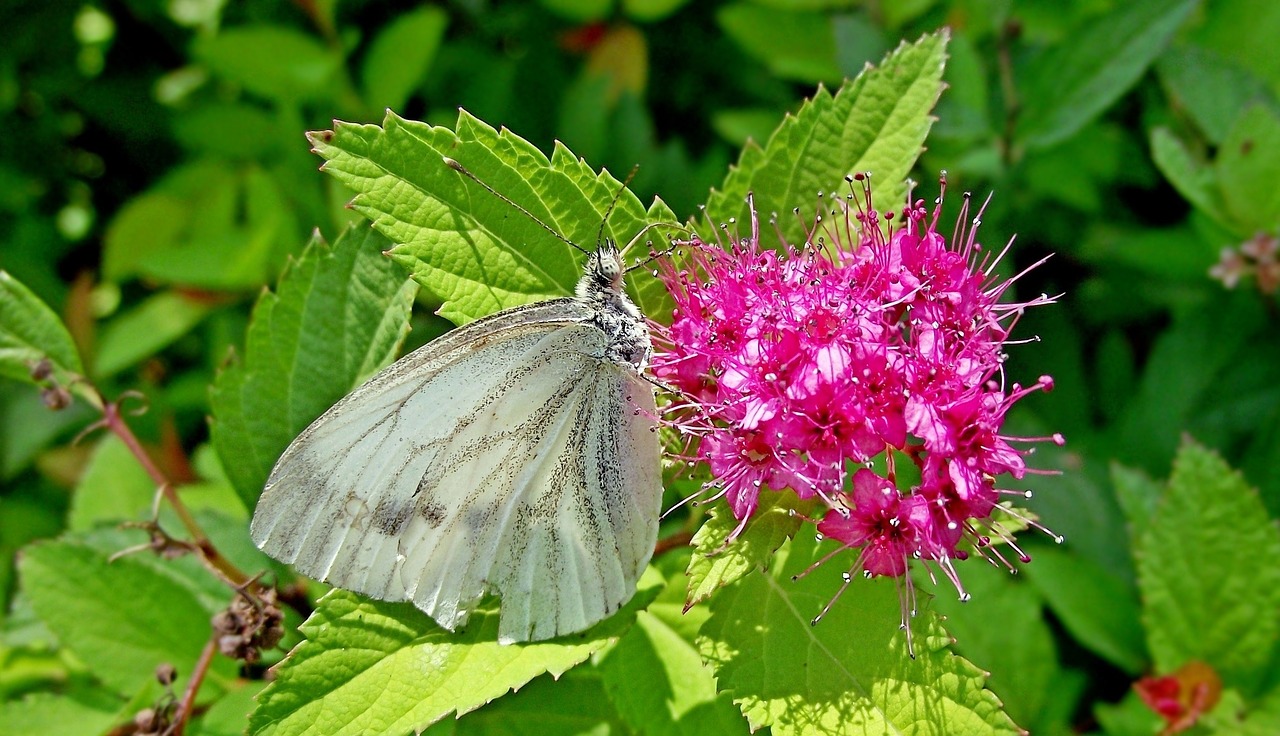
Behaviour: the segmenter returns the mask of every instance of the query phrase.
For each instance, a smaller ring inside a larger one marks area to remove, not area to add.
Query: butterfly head
[[[621,254],[613,239],[605,239],[594,253],[590,253],[582,277],[577,286],[576,292],[579,298],[606,292],[619,293],[623,292],[623,279],[625,272]]]

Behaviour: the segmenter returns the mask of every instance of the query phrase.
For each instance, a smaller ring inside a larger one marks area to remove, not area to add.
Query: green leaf
[[[253,506],[274,462],[290,441],[325,409],[393,359],[409,329],[408,319],[417,287],[382,253],[389,243],[366,227],[345,230],[331,249],[316,239],[283,276],[276,293],[265,292],[253,309],[243,359],[219,374],[212,393],[213,439],[227,474],[246,505]]]
[[[913,577],[922,590],[933,590],[932,608],[944,617],[944,627],[955,639],[958,652],[976,665],[990,672],[988,687],[998,695],[1009,715],[1028,728],[1044,722],[1041,715],[1067,694],[1053,690],[1054,681],[1061,671],[1053,634],[1044,616],[1043,603],[1036,590],[1002,568],[984,564],[964,564],[958,570],[966,590],[973,598],[968,602],[961,600],[952,584],[944,579],[933,583],[924,571],[917,569]]]
[[[105,530],[36,543],[24,549],[18,563],[22,587],[36,613],[64,646],[76,655],[107,687],[128,696],[154,681],[155,666],[168,661],[176,667],[181,677],[175,687],[181,691],[211,633],[210,617],[226,604],[232,594],[192,557],[164,561],[145,552],[127,555],[109,563],[109,555],[145,541],[145,534]],[[232,676],[235,666],[225,658],[214,661],[214,680]]]
[[[695,647],[662,619],[642,610],[638,615],[636,623],[602,658],[598,666],[606,688],[621,717],[637,731],[653,736],[747,733],[747,724],[726,694],[718,694],[714,675],[703,663]]]
[[[451,713],[465,714],[546,672],[557,677],[607,645],[629,627],[636,612],[653,596],[652,577],[618,614],[581,633],[545,642],[504,645],[497,643],[498,613],[474,613],[466,631],[451,634],[437,626],[411,604],[372,601],[338,589],[327,594],[301,629],[306,638],[277,668],[277,680],[265,690],[250,721],[250,734],[329,736],[375,733],[403,733],[423,728]]]
[[[673,14],[680,8],[689,3],[691,0],[622,0],[621,4],[624,14],[633,19],[642,22],[652,22],[661,20]]]
[[[155,484],[128,448],[115,435],[107,434],[97,445],[75,489],[68,518],[68,528],[74,531],[87,530],[101,523],[148,518],[157,489]]]
[[[584,23],[604,18],[613,4],[613,0],[538,0],[541,5],[556,14],[573,21]]]
[[[199,301],[176,292],[163,292],[149,297],[136,307],[114,318],[103,327],[94,361],[94,374],[99,378],[111,376],[155,354],[197,326],[211,310],[214,304]]]
[[[909,658],[901,629],[899,601],[893,581],[853,577],[846,591],[817,626],[810,623],[842,585],[841,575],[850,568],[855,554],[847,550],[798,581],[791,580],[824,554],[812,536],[802,535],[783,546],[769,572],[751,574],[719,592],[710,603],[712,614],[699,634],[699,651],[714,666],[721,688],[731,693],[754,729],[770,725],[773,734],[866,733],[909,733],[953,736],[1020,733],[991,692],[984,689],[982,671],[947,650],[947,638],[934,615],[926,612],[912,620],[916,659]]]
[[[1138,540],[1145,536],[1163,492],[1162,484],[1156,482],[1139,470],[1113,462],[1111,466],[1111,477],[1116,499],[1124,513],[1130,530],[1129,535],[1131,539]]]
[[[799,10],[738,1],[717,10],[716,18],[720,28],[748,54],[765,65],[775,76],[806,82],[838,82],[844,75],[837,61],[837,44],[831,16],[823,12]]]
[[[236,683],[237,687],[219,699],[205,710],[193,721],[187,732],[191,736],[244,736],[248,721],[248,714],[252,712],[257,697],[266,685],[259,679]]]
[[[399,16],[382,28],[370,46],[361,69],[365,101],[372,109],[401,108],[424,78],[436,54],[448,23],[448,15],[439,7],[425,6]]]
[[[118,211],[106,230],[102,266],[107,279],[117,281],[140,275],[161,282],[219,290],[256,289],[265,283],[296,242],[297,226],[289,200],[273,175],[253,165],[235,168],[225,161],[207,159],[181,165]]]
[[[1238,116],[1219,152],[1215,165],[1226,209],[1243,233],[1251,234],[1258,231],[1273,232],[1280,218],[1280,191],[1274,184],[1280,177],[1280,119],[1275,112],[1262,105],[1253,105]]]
[[[852,173],[872,172],[877,206],[895,207],[904,199],[904,179],[917,159],[932,122],[930,113],[940,94],[948,31],[943,30],[912,44],[903,43],[877,67],[870,67],[852,81],[844,84],[834,96],[821,86],[794,116],[788,116],[763,146],[748,141],[736,166],[732,167],[719,191],[712,191],[705,214],[713,227],[733,221],[744,235],[750,215],[745,199],[751,192],[762,221],[778,212],[778,225],[787,242],[798,243],[804,239],[804,222],[810,222],[812,206],[819,192],[845,194],[850,186],[843,178]],[[762,238],[772,240],[773,227],[761,227]],[[789,214],[799,206],[801,217]]]
[[[66,328],[53,310],[23,284],[15,279],[6,271],[0,269],[0,375],[29,383],[37,383],[32,370],[48,359],[52,377],[59,385],[70,386],[73,377],[83,374],[84,370],[75,344]]]
[[[520,689],[465,715],[454,721],[443,721],[424,732],[429,736],[436,734],[441,727],[448,728],[458,736],[503,734],[509,736],[555,734],[607,735],[629,733],[612,706],[598,673],[588,667],[576,667],[558,678],[546,674],[536,677]]]
[[[1174,32],[1197,4],[1196,0],[1139,0],[1117,4],[1113,12],[1095,18],[1084,27],[1071,34],[1028,67],[1022,87],[1025,91],[1024,114],[1019,123],[1017,136],[1028,148],[1048,147],[1072,136],[1108,108],[1135,84],[1164,49]]]
[[[1166,495],[1136,549],[1139,585],[1144,597],[1144,622],[1156,672],[1170,672],[1191,659],[1200,659],[1215,668],[1226,682],[1248,682],[1257,678],[1267,665],[1280,628],[1280,535],[1254,490],[1216,454],[1187,442],[1178,453]]]
[[[76,691],[69,694],[57,694],[45,692],[34,693],[22,699],[0,703],[0,723],[4,723],[5,736],[46,736],[50,734],[105,734],[128,716],[123,712],[123,701],[100,691]]]
[[[689,581],[685,609],[689,608],[711,596],[716,590],[741,578],[754,570],[767,568],[777,549],[800,528],[804,515],[814,508],[814,503],[801,501],[791,492],[766,491],[760,492],[759,505],[740,534],[730,541],[739,524],[726,503],[716,503],[707,519],[695,534],[690,543],[696,548],[687,570]]]
[[[459,161],[489,186],[523,207],[557,233],[587,249],[595,244],[605,214],[616,199],[603,235],[625,244],[651,222],[674,222],[674,216],[658,199],[649,211],[608,172],[597,173],[560,144],[549,159],[529,143],[507,130],[499,132],[462,110],[455,132],[388,114],[382,126],[335,123],[334,130],[309,134],[317,153],[327,160],[323,168],[358,193],[350,204],[396,245],[390,255],[409,269],[415,279],[443,301],[439,315],[460,324],[510,306],[573,293],[585,257],[502,200],[443,163],[443,156]],[[657,279],[641,278],[631,284],[638,306],[651,317],[669,312],[671,299]],[[667,245],[660,227],[646,234],[659,250]]]
[[[1117,577],[1114,572],[1086,558],[1069,554],[1055,548],[1044,548],[1035,552],[1033,564],[1026,566],[1027,576],[1076,641],[1131,675],[1138,676],[1149,662],[1142,643],[1143,638],[1138,597],[1131,581]]]
[[[1217,145],[1222,143],[1239,113],[1254,102],[1264,102],[1273,106],[1276,104],[1264,81],[1255,76],[1252,70],[1240,66],[1206,48],[1191,43],[1168,49],[1157,62],[1156,67],[1161,79],[1179,104],[1192,118],[1210,143]]]
[[[222,31],[217,34],[199,37],[192,50],[194,58],[208,66],[215,75],[237,84],[254,93],[273,100],[290,101],[312,97],[325,90],[342,62],[339,54],[327,48],[317,39],[285,26],[260,25],[256,26],[240,26]]]
[[[1224,692],[1221,701],[1197,723],[1213,736],[1272,736],[1280,732],[1280,690],[1273,689],[1253,703],[1244,703],[1238,692],[1231,690]]]

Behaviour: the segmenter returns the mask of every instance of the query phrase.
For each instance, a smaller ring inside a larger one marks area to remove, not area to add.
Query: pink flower
[[[659,272],[676,303],[671,326],[653,325],[658,347],[652,363],[655,375],[687,396],[670,420],[690,437],[689,454],[710,464],[716,490],[726,497],[741,529],[756,508],[761,488],[790,489],[801,498],[819,497],[827,508],[817,524],[820,534],[861,550],[856,567],[871,576],[904,577],[912,558],[938,565],[964,595],[951,561],[966,557],[962,544],[1004,560],[990,545],[988,520],[1001,501],[996,476],[1022,477],[1028,471],[1018,442],[1037,439],[1061,442],[1061,437],[1015,438],[1001,432],[1008,409],[1031,392],[1052,389],[1047,376],[1028,387],[1004,384],[1003,355],[1011,329],[1024,308],[1053,302],[1047,295],[1023,302],[1001,302],[1011,283],[991,275],[1003,252],[991,259],[976,239],[979,216],[969,228],[967,195],[956,237],[950,243],[935,229],[942,198],[931,213],[917,200],[898,217],[873,210],[869,183],[861,177],[849,177],[853,198],[833,219],[819,218],[805,243],[762,250],[754,208],[750,235],[717,248],[696,238],[688,242],[684,268],[664,262]],[[900,487],[894,462],[916,463],[921,481],[912,487]],[[866,465],[879,456],[887,472],[878,475]]]

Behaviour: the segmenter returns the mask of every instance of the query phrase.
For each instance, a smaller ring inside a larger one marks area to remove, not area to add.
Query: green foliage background
[[[137,553],[107,566],[106,556],[146,539],[117,523],[149,518],[154,485],[120,441],[101,433],[75,439],[98,415],[83,385],[68,409],[48,411],[25,362],[46,355],[54,378],[86,374],[107,398],[140,390],[148,411],[127,420],[224,555],[244,570],[286,572],[256,552],[244,534],[255,491],[281,446],[326,406],[399,352],[502,305],[562,292],[579,270],[552,237],[515,219],[490,231],[513,265],[493,281],[456,262],[440,267],[449,212],[498,223],[504,205],[462,196],[453,172],[419,171],[410,138],[444,146],[463,139],[486,180],[580,242],[592,242],[611,179],[639,165],[613,227],[660,219],[742,220],[748,190],[762,211],[807,210],[848,171],[872,169],[882,207],[910,175],[926,199],[946,169],[951,214],[965,191],[996,194],[982,214],[987,245],[1017,236],[1003,275],[1055,254],[1016,284],[1020,296],[1065,293],[1059,305],[1027,312],[1014,335],[1039,341],[1011,348],[1008,376],[1025,384],[1049,372],[1057,389],[1019,404],[1013,434],[1066,434],[1066,447],[1041,446],[1031,465],[1062,474],[1030,477],[1031,507],[1067,544],[1023,534],[1033,560],[1016,578],[971,562],[960,570],[975,599],[961,607],[942,585],[918,634],[922,661],[898,672],[838,667],[893,636],[891,585],[869,586],[798,648],[759,602],[827,597],[839,580],[788,581],[814,552],[779,505],[746,535],[740,557],[706,557],[733,527],[712,512],[690,551],[661,556],[640,592],[634,626],[608,622],[587,641],[541,655],[467,648],[416,630],[414,611],[376,606],[339,592],[323,600],[291,671],[294,683],[350,642],[323,635],[353,618],[386,623],[365,645],[386,655],[360,664],[361,697],[377,697],[384,672],[415,684],[413,709],[363,710],[375,731],[405,732],[455,710],[479,709],[431,728],[444,732],[743,733],[749,724],[778,732],[909,732],[867,703],[908,703],[907,695],[859,690],[868,681],[969,704],[965,722],[919,732],[1008,733],[1010,720],[1036,734],[1155,734],[1160,724],[1130,691],[1137,677],[1203,659],[1224,678],[1223,703],[1195,728],[1221,734],[1280,732],[1280,540],[1280,344],[1275,297],[1248,276],[1232,290],[1208,276],[1222,249],[1280,235],[1280,6],[1243,0],[914,0],[880,3],[851,0],[542,0],[536,3],[208,2],[13,2],[6,10],[7,39],[0,49],[0,547],[11,562],[0,567],[0,720],[6,733],[107,733],[165,695],[150,672],[162,660],[189,674],[228,591],[189,558],[172,561]],[[190,733],[241,733],[264,673],[219,658],[206,678]],[[944,92],[927,121],[937,82],[904,62],[892,101],[845,82],[896,48],[949,27]],[[252,725],[290,733],[307,707],[284,674]],[[411,665],[427,653],[465,686],[455,699]],[[466,669],[468,657],[509,658],[510,681],[493,683]],[[378,186],[427,182],[446,195],[389,200]],[[526,180],[529,162],[556,169],[553,183]],[[809,137],[815,119],[848,121],[847,127]],[[566,181],[581,193],[573,202],[549,197]],[[681,615],[688,579],[702,604]],[[302,136],[327,129],[347,120],[330,141]],[[902,151],[926,148],[909,172]]]

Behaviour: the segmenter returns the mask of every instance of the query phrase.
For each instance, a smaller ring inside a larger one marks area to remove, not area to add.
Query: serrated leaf
[[[283,276],[276,293],[264,292],[253,310],[243,358],[219,374],[212,393],[212,437],[230,480],[247,506],[252,508],[276,459],[290,441],[325,409],[394,358],[409,328],[408,319],[417,287],[382,253],[389,243],[366,227],[345,230],[331,249],[316,239]]]
[[[945,29],[911,44],[903,43],[877,67],[869,67],[833,95],[821,86],[794,116],[787,117],[763,147],[748,141],[736,166],[732,167],[721,188],[712,192],[705,212],[713,227],[734,220],[744,235],[750,217],[745,198],[751,192],[760,217],[766,221],[772,213],[779,213],[778,224],[787,242],[800,243],[818,193],[848,192],[846,174],[872,172],[877,207],[896,209],[904,197],[904,179],[917,159],[932,122],[930,113],[942,91],[942,77],[948,33]],[[761,227],[762,238],[773,239],[772,227]],[[795,207],[800,207],[801,217],[790,216]]]
[[[389,112],[381,126],[334,123],[334,130],[309,134],[317,153],[327,160],[323,168],[357,192],[350,205],[372,221],[375,228],[396,244],[390,254],[410,270],[414,278],[444,302],[438,314],[460,324],[507,307],[571,293],[581,274],[583,255],[506,202],[475,184],[444,163],[443,156],[459,161],[487,185],[529,211],[554,232],[588,249],[596,243],[603,217],[617,198],[602,234],[624,245],[650,223],[675,220],[660,200],[649,211],[607,171],[598,174],[559,143],[550,159],[529,143],[507,130],[498,131],[462,110],[454,131],[404,119]],[[655,317],[669,313],[670,297],[655,278],[632,279],[631,290],[640,309]],[[660,249],[666,246],[665,231],[657,227],[645,236]]]
[[[1244,233],[1251,234],[1256,231],[1273,231],[1280,216],[1280,191],[1273,185],[1280,176],[1280,117],[1263,105],[1253,105],[1238,116],[1219,152],[1215,165],[1224,203],[1232,219]]]
[[[1180,449],[1167,490],[1149,527],[1136,546],[1139,587],[1144,597],[1144,623],[1156,672],[1170,672],[1191,659],[1200,659],[1215,668],[1227,682],[1250,681],[1266,666],[1280,627],[1280,535],[1254,490],[1217,455],[1191,442]]]
[[[69,386],[74,376],[82,375],[84,370],[75,344],[66,328],[53,310],[24,285],[4,270],[0,270],[0,375],[28,383],[38,382],[32,372],[44,359],[49,361],[53,377],[60,385]]]
[[[18,565],[22,588],[37,615],[57,637],[60,643],[76,655],[104,684],[120,694],[131,695],[154,680],[156,666],[167,661],[176,667],[181,679],[176,686],[180,690],[211,634],[210,617],[228,602],[232,593],[191,557],[165,561],[143,552],[108,562],[109,555],[146,540],[144,533],[103,530],[33,544],[22,551]],[[214,679],[232,676],[235,664],[225,658],[214,661]]]
[[[799,500],[792,492],[761,491],[759,504],[748,523],[733,541],[729,541],[740,524],[725,503],[715,503],[708,518],[695,534],[691,542],[695,549],[687,570],[689,581],[685,609],[707,599],[716,590],[737,580],[754,570],[767,567],[777,549],[800,528],[804,515],[813,508],[814,503]]]
[[[959,736],[1020,733],[991,692],[984,689],[982,671],[947,650],[947,638],[933,614],[926,612],[912,620],[916,660],[909,659],[903,632],[899,629],[900,609],[893,581],[854,577],[848,589],[818,626],[810,623],[841,585],[841,574],[849,569],[854,553],[846,551],[797,582],[791,579],[825,553],[811,536],[801,535],[779,550],[778,559],[768,573],[753,573],[719,592],[709,604],[713,612],[699,635],[699,649],[715,669],[721,688],[731,693],[754,728],[770,726],[773,734],[902,733]]]
[[[415,88],[424,78],[437,52],[449,19],[444,10],[434,6],[425,6],[400,15],[381,29],[370,46],[361,69],[366,104],[375,109],[401,108]]]
[[[1118,4],[1113,12],[1096,17],[1086,26],[1073,33],[1029,67],[1021,87],[1025,90],[1024,114],[1018,127],[1018,137],[1027,147],[1046,147],[1067,139],[1097,117],[1135,84],[1163,51],[1174,32],[1197,4],[1196,0],[1139,0]]]
[[[696,648],[660,618],[645,611],[638,613],[636,624],[602,658],[598,666],[605,686],[621,717],[636,731],[653,736],[667,734],[696,736],[711,734],[747,733],[747,724],[728,697],[718,693],[714,676],[704,665]]]
[[[411,604],[374,601],[337,589],[323,597],[301,631],[307,638],[276,668],[277,678],[264,692],[250,722],[250,734],[331,736],[418,731],[451,713],[465,714],[547,672],[557,677],[621,635],[656,591],[651,577],[623,610],[584,632],[544,642],[504,645],[496,643],[498,622],[497,613],[473,613],[466,631],[451,634],[439,627]]]

